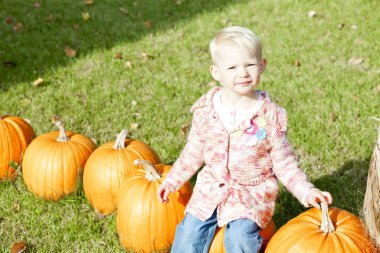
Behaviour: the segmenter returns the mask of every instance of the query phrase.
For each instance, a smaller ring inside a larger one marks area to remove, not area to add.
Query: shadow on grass
[[[358,216],[362,206],[365,194],[370,157],[365,160],[352,160],[348,161],[340,168],[332,174],[320,177],[313,182],[317,188],[331,193],[334,200],[332,206],[348,211]],[[291,193],[285,190],[282,190],[279,195],[277,202],[277,208],[274,216],[274,220],[278,228],[285,224],[288,221],[306,210]]]
[[[78,1],[65,0],[61,1],[33,0],[26,1],[20,0],[0,2],[0,32],[1,36],[0,45],[0,90],[6,90],[16,83],[22,81],[31,81],[42,75],[51,68],[67,65],[74,60],[65,55],[65,47],[70,47],[76,51],[76,58],[85,56],[95,50],[99,51],[106,50],[120,43],[138,40],[147,34],[169,29],[177,26],[179,22],[188,20],[205,12],[221,10],[227,6],[237,2],[242,2],[246,0],[199,0],[195,1],[187,0],[147,0],[143,1],[131,0],[116,0],[100,1],[94,0],[92,5],[85,5],[86,0]],[[86,22],[82,16],[83,13],[89,13],[89,18]]]

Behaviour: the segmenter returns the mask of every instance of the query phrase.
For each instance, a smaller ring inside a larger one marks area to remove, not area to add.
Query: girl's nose
[[[247,77],[248,76],[248,72],[246,68],[245,67],[241,67],[240,69],[239,67],[239,72],[238,73],[240,77]]]

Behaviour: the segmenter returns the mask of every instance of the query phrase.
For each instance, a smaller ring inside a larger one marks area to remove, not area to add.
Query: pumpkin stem
[[[117,137],[117,138],[114,144],[113,149],[118,150],[123,149],[125,148],[125,144],[124,141],[129,132],[128,131],[128,130],[123,129],[119,134]]]
[[[57,121],[53,123],[58,127],[60,131],[59,135],[57,139],[57,141],[61,142],[65,142],[69,141],[69,139],[66,134],[65,131],[65,130],[62,123],[60,122],[62,121]]]
[[[150,181],[155,181],[161,178],[161,177],[156,170],[153,165],[153,164],[147,161],[139,159],[135,159],[137,160],[134,160],[134,165],[140,165],[144,166],[145,170],[146,170],[146,174],[145,178],[149,180]]]
[[[329,218],[328,208],[327,204],[321,203],[322,215],[322,220],[320,230],[324,233],[331,233],[335,231],[335,228],[332,221],[330,217]]]

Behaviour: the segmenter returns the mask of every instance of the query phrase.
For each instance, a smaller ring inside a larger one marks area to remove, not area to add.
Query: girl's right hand
[[[157,194],[158,198],[160,199],[162,203],[166,203],[170,200],[168,200],[168,195],[169,195],[171,191],[170,192],[170,188],[166,183],[165,185],[164,183],[160,185],[158,189]]]

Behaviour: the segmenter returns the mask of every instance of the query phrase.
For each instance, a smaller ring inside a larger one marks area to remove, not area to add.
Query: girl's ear
[[[265,71],[267,64],[267,62],[265,58],[263,58],[260,64],[260,74],[261,74]]]
[[[215,65],[211,65],[213,66],[210,66],[210,72],[212,76],[216,81],[220,81],[220,74],[218,69]]]

